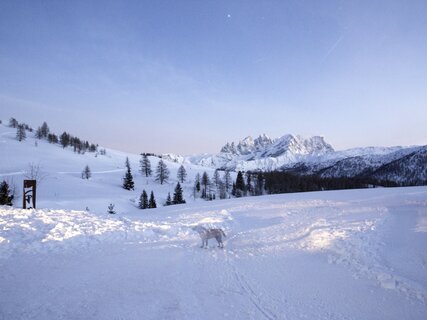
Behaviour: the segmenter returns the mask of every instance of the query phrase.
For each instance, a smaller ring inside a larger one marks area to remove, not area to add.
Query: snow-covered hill
[[[98,212],[106,211],[109,204],[113,203],[117,212],[142,212],[137,207],[139,196],[144,188],[149,195],[152,190],[160,207],[166,200],[168,193],[172,196],[177,182],[177,170],[181,164],[164,159],[170,172],[170,180],[162,185],[154,180],[154,174],[160,157],[149,156],[153,172],[153,176],[147,178],[139,172],[140,155],[121,152],[116,150],[106,149],[106,155],[88,152],[81,154],[74,153],[72,148],[63,149],[59,144],[51,144],[44,140],[35,139],[30,133],[26,140],[20,142],[15,139],[17,130],[0,124],[0,181],[4,179],[18,190],[18,197],[15,201],[19,206],[21,202],[22,182],[31,165],[40,168],[42,179],[38,179],[37,202],[39,207],[56,209],[93,210]],[[183,183],[184,199],[188,201],[193,201],[193,193],[194,179],[197,173],[201,174],[205,171],[212,177],[214,169],[190,164],[185,164],[188,179]],[[125,190],[121,187],[125,170],[125,157],[129,158],[135,185],[135,191]],[[81,174],[87,164],[92,172],[92,177],[88,180],[81,178]]]

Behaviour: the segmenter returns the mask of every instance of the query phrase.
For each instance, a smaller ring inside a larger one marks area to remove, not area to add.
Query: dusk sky
[[[224,143],[264,133],[272,137],[279,137],[288,133],[306,136],[321,135],[338,150],[354,147],[427,144],[427,0],[343,1],[217,1],[177,1],[2,1],[0,6],[0,119],[6,123],[11,116],[36,127],[46,120],[53,132],[65,131],[104,146],[126,151],[187,154],[218,151]]]

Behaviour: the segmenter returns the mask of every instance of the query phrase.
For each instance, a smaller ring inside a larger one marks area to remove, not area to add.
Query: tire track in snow
[[[224,252],[224,255],[227,266],[231,273],[234,279],[237,286],[248,296],[250,301],[255,308],[262,314],[265,319],[271,320],[278,319],[278,316],[271,311],[266,305],[263,301],[260,294],[256,292],[256,291],[243,274],[239,272],[238,268],[234,262],[233,262],[235,258],[232,258],[228,253],[234,256],[234,252],[226,248]],[[249,233],[244,231],[236,234],[229,238],[227,242],[229,242],[244,234]],[[271,298],[267,300],[272,300]]]

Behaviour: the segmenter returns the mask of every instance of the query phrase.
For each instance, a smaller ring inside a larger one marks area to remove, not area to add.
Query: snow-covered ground
[[[89,154],[79,155],[54,145],[28,137],[24,142],[16,142],[14,129],[0,125],[0,180],[6,179],[20,191],[29,163],[39,165],[45,177],[38,186],[38,205],[36,210],[19,210],[21,199],[17,199],[14,207],[0,207],[0,319],[108,319],[389,319],[427,319],[427,187],[341,191],[293,194],[210,201],[191,198],[194,176],[206,170],[211,177],[214,171],[186,163],[188,179],[184,186],[185,205],[161,207],[169,191],[173,193],[179,163],[166,161],[171,173],[171,182],[161,185],[137,172],[140,156],[107,149],[107,156]],[[208,249],[199,248],[201,241],[191,227],[199,225],[221,227],[227,235],[224,249],[217,249],[212,239]],[[160,208],[144,210],[137,209],[137,201],[142,189],[153,190]],[[135,180],[135,192],[121,188],[125,159],[129,156]],[[87,164],[94,174],[90,180],[82,180],[80,174]],[[115,203],[116,215],[106,214],[108,203]],[[154,170],[159,158],[150,157]]]
[[[145,211],[139,215],[131,214],[110,215],[94,212],[40,209],[26,210],[4,207],[0,208],[0,319],[286,319],[427,319],[427,187],[411,188],[377,189],[291,194],[194,203]],[[199,248],[200,240],[190,227],[197,224],[211,225],[223,228],[227,235],[224,250],[216,248],[212,239],[208,249]]]

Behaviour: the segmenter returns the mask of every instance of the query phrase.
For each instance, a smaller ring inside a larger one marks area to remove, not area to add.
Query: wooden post
[[[24,180],[23,191],[23,208],[25,209],[36,208],[36,180]]]

